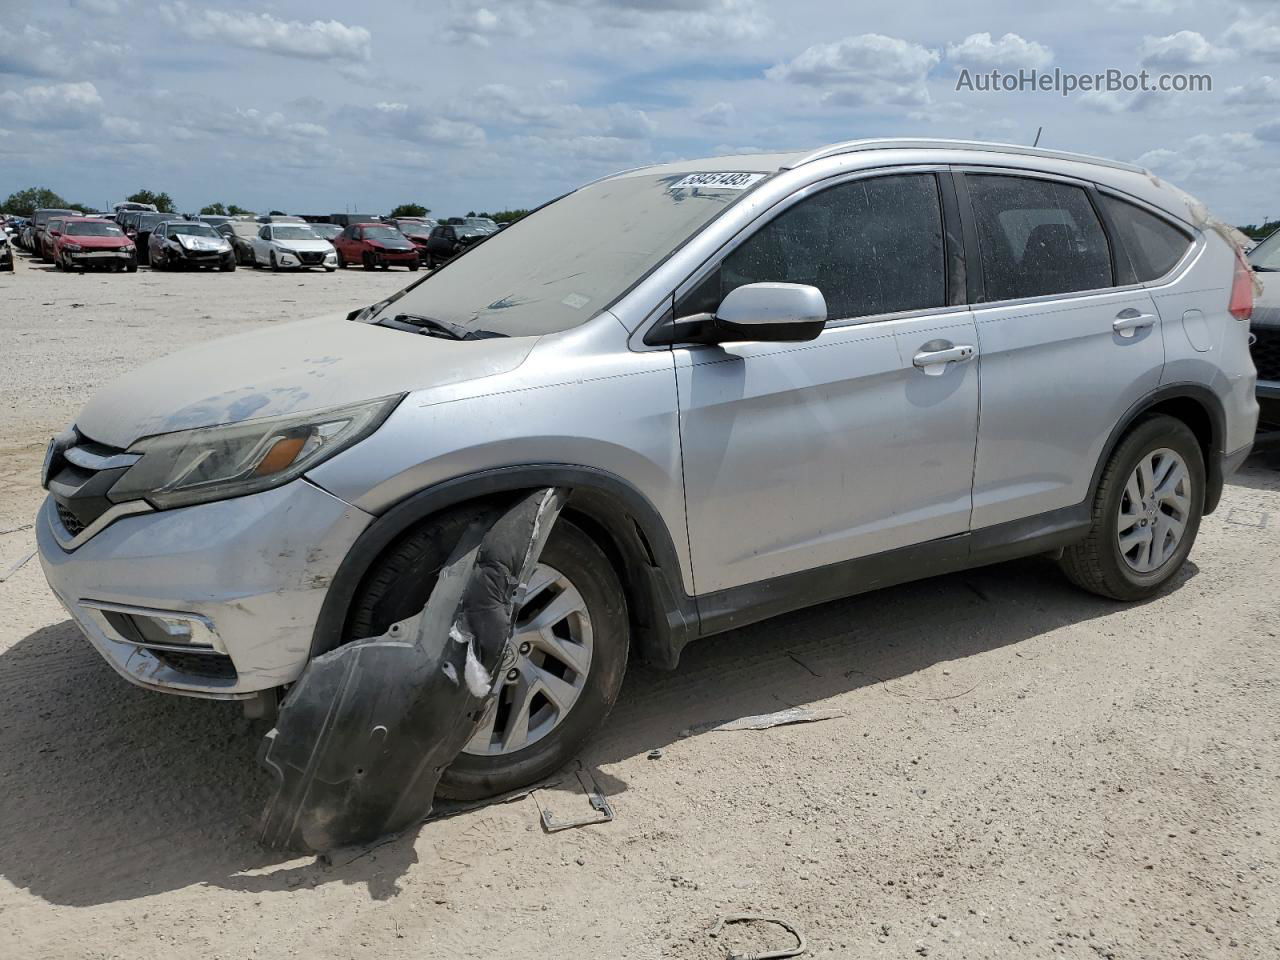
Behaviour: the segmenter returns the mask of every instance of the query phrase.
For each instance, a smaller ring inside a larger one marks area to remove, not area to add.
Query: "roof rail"
[[[942,149],[962,151],[991,152],[1064,160],[1085,163],[1139,173],[1145,173],[1143,167],[1088,155],[1005,143],[961,140],[934,139],[884,138],[855,140],[833,144],[819,149],[801,158],[793,164],[792,168],[829,157],[864,151],[896,149]]]

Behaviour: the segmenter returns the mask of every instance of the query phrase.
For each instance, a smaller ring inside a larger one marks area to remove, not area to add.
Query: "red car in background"
[[[395,228],[387,224],[370,222],[349,225],[331,241],[337,252],[338,266],[344,268],[353,264],[360,264],[367,270],[373,270],[376,266],[386,270],[392,265],[403,265],[413,272],[419,269],[420,257],[417,247]]]
[[[64,217],[50,233],[52,259],[57,269],[84,271],[91,267],[136,272],[138,262],[136,248],[133,242],[114,222],[101,218],[79,217]]]

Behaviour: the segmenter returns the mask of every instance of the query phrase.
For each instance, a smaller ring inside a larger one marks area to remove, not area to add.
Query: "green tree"
[[[217,215],[224,216],[228,214],[226,208],[221,202],[216,202],[203,207],[199,210],[200,215]]]
[[[1257,240],[1264,239],[1269,236],[1274,232],[1280,229],[1280,220],[1273,220],[1257,225],[1252,224],[1239,227],[1240,230],[1251,238]]]
[[[413,203],[404,203],[395,207],[390,214],[390,218],[409,217],[425,217],[430,213],[430,209],[421,204]]]
[[[154,204],[159,212],[175,212],[172,198],[165,192],[156,193],[144,188],[127,197],[126,200],[137,203]]]
[[[492,213],[467,214],[471,216],[486,217],[493,220],[498,223],[512,223],[522,218],[532,211],[528,209],[523,208],[519,209],[499,211]]]
[[[226,207],[228,216],[240,216],[253,215],[254,211],[241,207],[235,204],[230,204]]]
[[[67,208],[67,203],[63,198],[47,187],[32,187],[10,194],[1,208],[4,212],[30,218],[35,209],[42,208]]]

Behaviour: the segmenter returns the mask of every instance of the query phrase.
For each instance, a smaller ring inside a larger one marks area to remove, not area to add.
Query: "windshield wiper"
[[[401,313],[396,315],[392,320],[415,327],[424,335],[461,341],[505,337],[505,334],[492,331],[470,329],[463,325],[419,315]]]

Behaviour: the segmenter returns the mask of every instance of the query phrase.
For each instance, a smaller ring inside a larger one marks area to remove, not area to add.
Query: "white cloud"
[[[614,138],[639,140],[652,136],[656,129],[656,123],[642,110],[636,109],[623,104],[614,104],[607,109],[607,124],[603,132],[605,136]]]
[[[1251,156],[1262,145],[1252,133],[1232,132],[1221,134],[1200,134],[1190,138],[1178,149],[1160,148],[1143,153],[1135,162],[1150,169],[1157,174],[1174,181],[1216,180],[1221,178],[1246,175],[1256,167]]]
[[[776,64],[765,72],[770,80],[792,82],[822,89],[824,101],[853,106],[888,104],[923,105],[930,101],[925,82],[928,72],[941,61],[938,52],[908,41],[877,34],[863,34],[834,42],[813,45],[789,62]]]
[[[1227,104],[1240,105],[1280,105],[1280,79],[1269,76],[1261,76],[1249,80],[1241,86],[1233,87],[1228,90],[1224,100]]]
[[[90,82],[29,86],[21,90],[10,90],[0,93],[0,118],[33,128],[79,128],[95,124],[99,119],[103,102],[94,84]]]
[[[72,5],[77,9],[83,10],[89,13],[104,16],[116,16],[123,12],[128,0],[72,0]]]
[[[1146,36],[1138,50],[1143,65],[1173,70],[1206,65],[1217,61],[1226,56],[1226,51],[1209,42],[1202,34],[1187,29],[1164,37]]]
[[[722,127],[730,125],[735,120],[735,107],[729,102],[719,101],[697,112],[694,117],[695,121],[710,126]]]
[[[730,41],[735,42],[756,39],[766,35],[772,23],[756,0],[545,0],[545,6],[567,6],[586,10],[596,25],[628,31],[628,40],[646,48],[674,49]]]
[[[26,25],[19,31],[11,29],[0,23],[0,73],[31,77],[54,77],[64,74],[64,56],[60,49],[53,44],[51,35],[30,24]]]
[[[1225,41],[1238,51],[1260,57],[1273,62],[1280,62],[1280,13],[1271,12],[1252,17],[1242,10],[1242,15],[1228,28],[1224,36]]]
[[[446,38],[454,42],[468,43],[488,48],[495,39],[508,36],[528,36],[532,31],[526,11],[514,3],[508,3],[498,10],[475,6],[466,0],[453,0],[450,6],[450,15],[446,25]]]
[[[1098,4],[1111,9],[1132,10],[1147,13],[1169,14],[1189,6],[1192,0],[1097,0]]]
[[[1280,120],[1276,120],[1265,124],[1258,128],[1255,134],[1258,139],[1270,142],[1280,142]]]
[[[193,39],[217,41],[240,47],[305,59],[367,61],[371,59],[371,33],[363,27],[347,25],[335,20],[316,20],[309,23],[280,20],[269,14],[231,13],[208,9],[194,11],[183,1],[159,8],[161,16],[170,24]]]
[[[479,146],[486,141],[484,130],[476,124],[457,120],[429,112],[423,108],[399,102],[380,102],[370,107],[346,106],[339,112],[340,118],[369,137],[388,137],[422,145],[466,148]]]
[[[1045,67],[1053,61],[1054,55],[1051,49],[1037,42],[1027,40],[1015,33],[1007,33],[998,40],[993,40],[991,33],[983,32],[972,34],[959,43],[948,44],[946,51],[947,60],[959,66],[980,69],[999,68],[1003,70],[1036,69]]]

